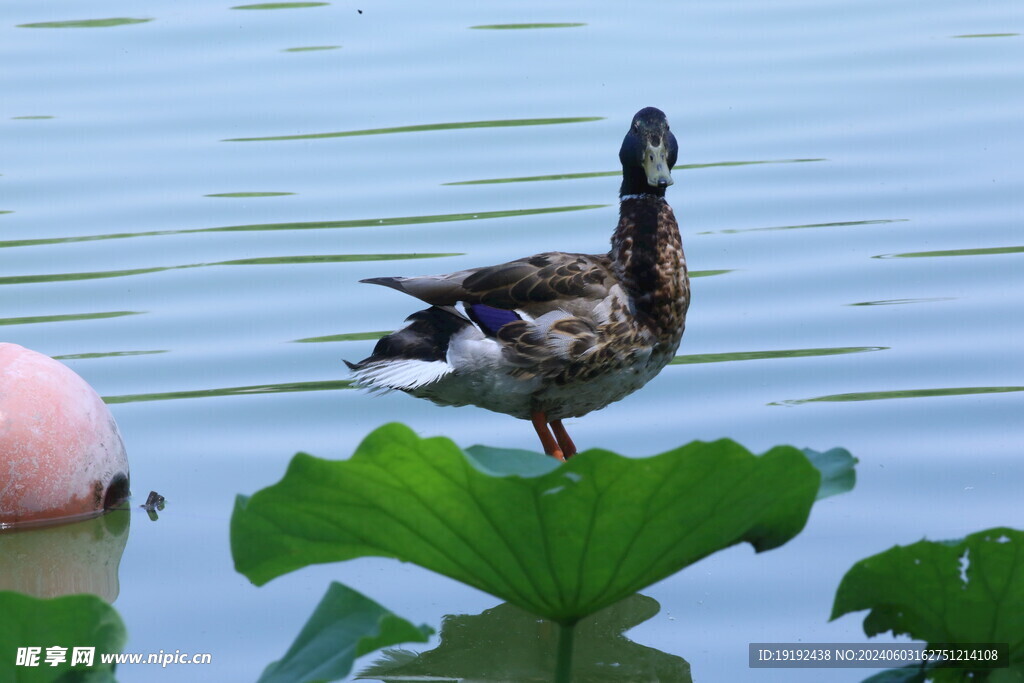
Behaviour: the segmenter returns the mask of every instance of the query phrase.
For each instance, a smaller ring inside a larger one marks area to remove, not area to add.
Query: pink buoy
[[[128,496],[129,468],[123,442],[113,417],[104,402],[84,380],[66,366],[47,356],[10,343],[0,343],[0,529],[20,525],[65,521],[93,516],[124,500]]]

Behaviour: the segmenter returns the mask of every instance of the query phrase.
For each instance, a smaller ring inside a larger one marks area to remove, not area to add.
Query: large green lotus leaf
[[[1008,528],[994,528],[972,534],[959,541],[932,542],[924,540],[907,546],[897,546],[858,562],[844,576],[837,591],[831,618],[866,609],[870,610],[864,621],[864,631],[870,637],[888,630],[930,643],[1009,643],[1009,660],[1017,668],[1024,664],[1024,532]]]
[[[84,594],[42,599],[10,591],[0,591],[0,681],[27,683],[58,681],[62,683],[79,682],[97,683],[114,681],[114,665],[100,663],[100,654],[120,653],[126,639],[126,629],[115,609],[97,596]],[[34,666],[17,666],[17,648],[39,647],[38,663]],[[81,664],[71,666],[73,648],[94,648],[92,667]],[[47,649],[52,647],[67,648],[63,655],[64,663],[53,666],[46,663]]]
[[[445,616],[442,626],[441,642],[435,649],[419,654],[403,650],[387,650],[379,660],[358,674],[358,678],[386,681],[474,681],[479,683],[517,681],[550,681],[556,668],[560,626],[505,603],[476,615]],[[663,683],[691,683],[690,666],[683,658],[632,642],[622,633],[658,614],[660,607],[652,598],[635,594],[578,622],[575,627],[571,680],[590,683],[619,683],[623,681],[659,681]]]
[[[447,438],[420,439],[406,426],[391,423],[371,433],[348,461],[327,461],[300,453],[293,458],[282,481],[249,497],[238,496],[231,524],[231,543],[236,569],[258,584],[310,564],[340,561],[368,555],[392,557],[417,564],[490,593],[541,616],[567,624],[610,605],[716,551],[747,540],[760,552],[783,544],[802,530],[819,487],[820,474],[798,449],[777,446],[758,458],[733,441],[696,442],[657,456],[635,460],[602,450],[585,451],[553,471],[533,476],[488,474]]]
[[[424,625],[417,627],[368,598],[340,583],[333,582],[307,622],[283,658],[267,666],[258,683],[310,683],[316,681],[335,681],[347,676],[351,669],[355,658],[378,649],[404,642],[426,642],[434,630]]]
[[[464,450],[481,471],[496,475],[515,474],[522,476],[534,476],[547,473],[557,468],[561,464],[555,459],[539,453],[524,450],[495,448],[477,445]],[[805,447],[802,452],[821,475],[817,500],[848,492],[854,488],[856,481],[856,473],[855,466],[858,461],[846,449],[834,448],[821,453]]]

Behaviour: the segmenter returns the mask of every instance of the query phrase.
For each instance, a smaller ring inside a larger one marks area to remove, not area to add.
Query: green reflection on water
[[[1006,247],[974,248],[949,250],[940,250],[879,255],[872,257],[881,259],[890,258],[911,258],[934,257],[963,256],[992,255],[1018,253],[1024,253],[1024,246],[1010,246]]]
[[[847,304],[851,306],[869,306],[896,305],[950,301],[955,300],[955,297],[932,297],[928,298],[915,298],[899,299],[883,300],[860,302]]]
[[[816,402],[847,402],[911,398],[971,395],[1017,392],[1024,391],[1024,386],[998,386],[996,387],[962,387],[927,389],[860,392],[830,395],[806,399],[789,400],[771,403],[767,405],[797,405]]]
[[[0,277],[0,285],[41,283],[46,282],[75,281],[128,276],[160,272],[189,266],[172,266],[168,267],[157,267],[111,271],[70,273],[58,273],[31,275]]]
[[[720,234],[734,234],[763,231],[772,231],[802,229],[819,228],[843,227],[884,224],[909,221],[909,219],[868,219],[870,220],[847,221],[812,224],[805,224],[785,226],[779,226],[733,229],[728,229],[716,231],[709,231],[697,233],[701,235]]]
[[[443,183],[441,184],[445,186],[468,185],[495,184],[521,182],[553,181],[557,180],[578,179],[601,177],[621,176],[621,170],[617,171],[593,172],[569,173],[520,177],[500,178],[482,179],[478,180],[458,181]]]
[[[286,393],[312,391],[326,391],[346,389],[351,388],[352,382],[348,380],[328,380],[318,381],[300,382],[206,389],[102,397],[107,404],[113,404],[139,402],[240,395],[278,393]]]
[[[675,365],[786,358],[826,356],[887,350],[891,347],[877,346],[847,347],[738,352],[709,354],[696,354],[675,356],[669,365]],[[392,332],[388,331],[380,331],[349,333],[300,339],[293,341],[304,343],[339,342],[376,340]]]
[[[203,195],[206,197],[221,198],[250,198],[273,197],[294,195],[296,193],[290,192],[233,192],[231,193],[220,193]]]
[[[605,208],[607,204],[564,206],[531,209],[519,209],[495,211],[386,218],[312,222],[304,222],[229,226],[188,230],[180,231],[185,233],[194,232],[260,231],[273,230],[330,229],[393,226],[491,219],[576,211]]]
[[[32,23],[19,25],[19,27],[26,28],[96,28],[138,24],[153,21],[153,18],[107,18],[103,19],[75,20]]]
[[[988,34],[968,34],[952,36],[952,38],[990,38],[1013,37],[1021,34],[1016,33],[992,33]]]
[[[309,46],[286,48],[281,51],[286,52],[303,52],[320,51],[340,49],[342,46],[334,45],[328,46]]]
[[[563,22],[561,23],[527,23],[505,24],[479,25],[468,27],[472,29],[501,30],[535,29],[556,28],[578,27],[585,26],[585,23],[577,22]]]
[[[520,177],[483,179],[442,183],[446,186],[489,184],[520,182],[530,182],[593,178],[598,177],[611,177],[621,175],[621,169],[612,171],[569,173]],[[768,164],[797,163],[823,161],[827,159],[805,159],[768,160],[752,161],[731,161],[694,164],[683,164],[675,166],[673,170],[688,170],[708,168]]]
[[[493,120],[426,124],[370,129],[277,136],[237,138],[221,140],[225,142],[242,142],[303,140],[373,135],[400,133],[481,128],[550,125],[587,122],[603,120],[604,117],[570,117],[566,118],[548,118]]]
[[[52,315],[10,318],[0,318],[0,325],[13,325],[71,321],[103,319],[142,314],[144,311],[112,311],[110,312],[102,312]]]
[[[725,353],[682,355],[676,356],[670,363],[671,365],[724,362],[784,358],[825,356],[886,350],[890,347],[876,346],[866,347],[844,347],[799,349],[768,351],[735,352]]]
[[[397,260],[439,258],[457,256],[461,256],[465,253],[453,252],[451,253],[422,253],[368,254],[316,255],[287,256],[279,257],[263,257],[233,260],[201,265],[257,265],[290,264],[328,263]]]
[[[292,341],[295,343],[313,343],[336,342],[357,341],[376,340],[392,332],[392,329],[387,331],[359,332],[298,339]]]
[[[594,683],[652,681],[663,683],[692,683],[689,663],[681,657],[636,643],[623,634],[658,614],[661,606],[653,599],[638,593],[578,621],[573,632],[572,674],[560,678],[553,675],[557,667],[559,648],[559,626],[505,602],[478,615],[447,615],[443,618],[439,644],[434,649],[418,654],[407,650],[387,649],[378,654],[376,661],[358,673],[357,679],[391,682],[416,681],[473,681],[479,683],[493,683],[497,681],[590,681]]]
[[[69,273],[61,273],[0,277],[0,285],[87,280],[130,276],[175,270],[218,266],[329,263],[439,258],[464,255],[460,253],[407,253],[405,254],[374,254],[308,255],[264,257],[232,260],[217,262],[108,271]]]
[[[113,396],[102,397],[108,404],[238,395],[342,390],[354,388],[353,381],[345,379],[246,386]],[[848,347],[831,349],[800,349],[796,350],[677,356],[670,364],[681,364],[715,362],[787,357],[816,356],[883,350],[888,347]],[[367,340],[378,338],[389,332],[364,332],[294,340],[300,342]],[[1023,387],[1003,390],[1024,390]],[[809,400],[827,400],[827,398]]]
[[[689,271],[689,278],[708,277],[715,276],[735,272],[731,269],[719,269],[717,270],[701,270]]]
[[[115,239],[215,232],[332,229],[391,226],[490,219],[578,211],[605,208],[609,204],[593,204],[591,205],[561,206],[540,208],[402,217],[308,222],[298,222],[242,225],[174,230],[167,230],[66,237],[0,241],[0,248],[4,248]]]
[[[82,353],[53,356],[54,359],[61,360],[78,360],[93,359],[113,357],[121,357],[147,355],[159,354],[168,352],[168,350],[138,350],[136,351],[124,351],[104,352]]]
[[[237,6],[230,8],[236,10],[268,10],[285,9],[304,8],[326,6],[330,4],[326,2],[282,2],[280,3],[265,3]]]
[[[698,164],[687,164],[676,166],[675,169],[695,169],[719,167],[745,166],[750,165],[777,164],[803,163],[827,161],[827,158],[796,158],[794,159],[762,160],[714,162]]]

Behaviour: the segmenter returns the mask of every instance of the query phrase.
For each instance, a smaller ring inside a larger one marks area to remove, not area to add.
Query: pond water
[[[373,427],[392,420],[469,444],[537,448],[529,424],[473,408],[441,408],[401,395],[373,397],[346,388],[343,361],[365,357],[380,332],[396,328],[417,303],[393,291],[357,283],[369,276],[448,272],[550,250],[604,252],[616,219],[617,149],[634,111],[651,104],[666,111],[682,150],[670,193],[696,279],[681,357],[637,395],[569,424],[577,443],[640,456],[698,439],[733,438],[758,453],[780,442],[815,448],[845,447],[860,459],[856,489],[816,505],[805,530],[785,547],[758,556],[745,544],[715,555],[645,591],[661,612],[628,633],[638,643],[687,658],[697,681],[813,681],[822,672],[747,669],[747,642],[864,642],[859,616],[827,621],[837,583],[853,562],[898,543],[953,538],[996,525],[1023,526],[1024,361],[1024,165],[1024,6],[1017,0],[710,2],[322,3],[255,9],[188,0],[174,3],[7,0],[0,18],[0,338],[61,358],[106,397],[128,444],[136,505],[154,488],[168,499],[158,523],[137,515],[121,563],[117,608],[130,631],[126,652],[210,652],[209,667],[122,666],[121,681],[252,680],[286,649],[333,578],[342,581],[414,622],[437,626],[445,614],[477,614],[496,599],[413,566],[376,558],[302,570],[257,589],[233,569],[227,538],[233,500],[277,481],[296,450],[343,459]],[[831,670],[827,680],[861,681],[866,670]]]

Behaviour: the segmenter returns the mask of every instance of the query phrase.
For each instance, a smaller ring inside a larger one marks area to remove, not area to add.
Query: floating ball
[[[125,449],[117,426],[108,408],[95,391],[79,376],[63,364],[47,356],[10,343],[0,343],[0,528],[20,525],[65,521],[97,515],[128,496],[129,472]]]

